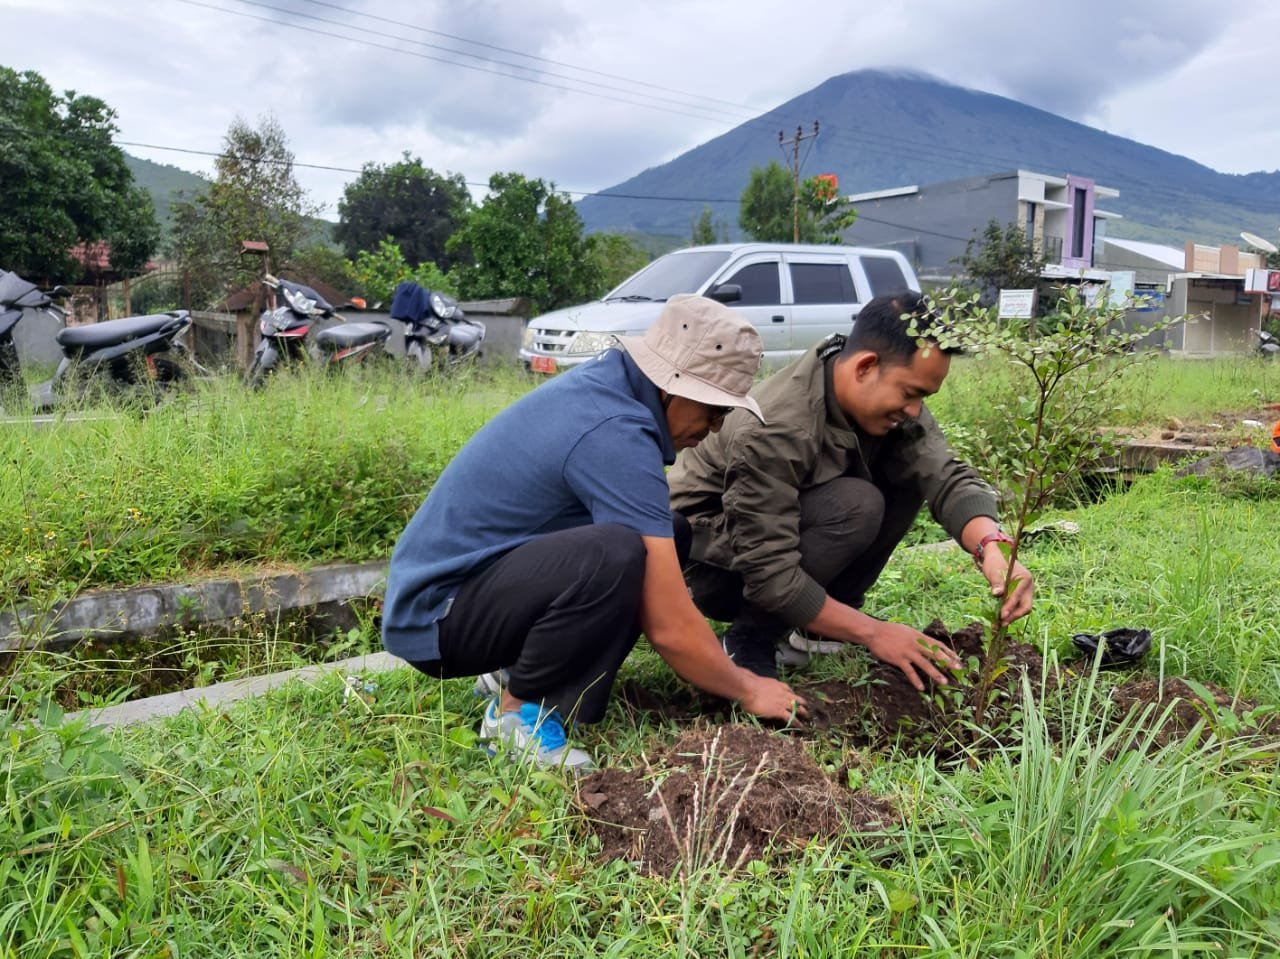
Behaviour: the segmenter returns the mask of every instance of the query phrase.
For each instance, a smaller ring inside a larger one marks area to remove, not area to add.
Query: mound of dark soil
[[[962,722],[973,717],[972,700],[979,672],[985,659],[985,626],[975,622],[952,634],[937,619],[924,630],[925,634],[951,646],[966,664],[961,677],[945,688],[928,683],[923,694],[915,689],[899,669],[884,663],[875,662],[864,681],[854,684],[833,680],[809,685],[797,684],[795,688],[809,701],[812,726],[838,732],[858,746],[878,749],[895,742],[903,749],[949,756],[972,741]],[[984,725],[995,732],[1007,724],[1012,710],[1021,702],[1021,677],[1027,674],[1038,691],[1044,662],[1033,646],[1010,643],[1005,654],[1009,665],[996,680]]]
[[[769,850],[782,855],[816,841],[846,841],[858,833],[879,831],[899,820],[891,801],[838,786],[828,779],[794,736],[733,724],[711,729],[695,729],[683,735],[665,755],[645,770],[606,769],[589,775],[579,783],[578,800],[592,831],[602,840],[602,858],[632,860],[645,872],[666,876],[711,865],[726,871]]]
[[[1116,687],[1110,695],[1120,717],[1152,707],[1147,720],[1154,728],[1153,745],[1160,746],[1186,738],[1195,732],[1197,724],[1204,723],[1198,734],[1200,741],[1206,741],[1215,734],[1222,738],[1241,736],[1262,739],[1280,737],[1280,716],[1273,712],[1259,713],[1257,701],[1235,696],[1220,687],[1208,682],[1197,684],[1203,693],[1182,679],[1170,677],[1162,681],[1146,678],[1134,678]]]

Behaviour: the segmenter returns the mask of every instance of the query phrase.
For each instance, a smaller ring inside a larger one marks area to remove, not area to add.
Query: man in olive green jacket
[[[703,615],[731,623],[723,642],[736,663],[760,674],[776,676],[775,647],[795,628],[833,641],[859,643],[880,659],[900,668],[917,688],[924,688],[920,673],[941,684],[947,680],[940,668],[960,665],[953,651],[908,626],[879,620],[860,612],[866,591],[873,585],[925,502],[940,525],[973,555],[994,596],[1003,596],[1008,560],[992,543],[1010,539],[998,527],[995,494],[970,467],[958,461],[922,401],[941,387],[951,359],[935,340],[909,337],[903,315],[914,315],[921,330],[934,321],[918,293],[903,292],[873,300],[863,308],[849,337],[833,336],[752,390],[766,421],[732,413],[721,430],[694,449],[683,451],[669,475],[672,506],[689,518],[695,536],[685,579]],[[1001,617],[1007,624],[1031,611],[1033,582],[1027,569],[1015,563],[1015,586],[1002,604]]]

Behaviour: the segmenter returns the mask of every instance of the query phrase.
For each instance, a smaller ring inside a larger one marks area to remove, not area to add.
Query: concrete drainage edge
[[[85,718],[91,725],[108,728],[118,728],[176,715],[184,710],[201,705],[214,706],[229,704],[267,692],[292,681],[314,681],[333,673],[381,672],[407,665],[404,661],[384,651],[350,658],[338,662],[314,665],[266,675],[236,680],[139,699],[113,706],[67,714],[66,720]]]
[[[173,625],[195,626],[225,621],[268,610],[286,610],[379,595],[385,588],[388,563],[381,560],[358,564],[337,564],[317,567],[297,573],[271,573],[251,577],[215,579],[185,584],[162,584],[110,591],[92,591],[74,597],[48,613],[49,624],[41,624],[42,612],[26,607],[0,614],[0,652],[15,652],[30,644],[26,637],[41,635],[40,645],[48,649],[92,639],[127,640],[150,635]]]

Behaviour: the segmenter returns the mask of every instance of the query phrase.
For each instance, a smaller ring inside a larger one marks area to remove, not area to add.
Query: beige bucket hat
[[[756,401],[748,395],[763,354],[762,342],[758,333],[748,321],[720,302],[696,295],[681,295],[670,298],[658,319],[641,337],[617,337],[643,373],[663,391],[712,406],[746,408],[763,424],[764,418]]]

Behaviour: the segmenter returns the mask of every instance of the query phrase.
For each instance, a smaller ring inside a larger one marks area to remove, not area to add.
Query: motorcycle
[[[292,363],[304,361],[307,354],[306,337],[318,319],[340,317],[333,306],[311,287],[267,275],[261,280],[274,296],[278,293],[284,304],[277,306],[269,305],[259,319],[260,341],[245,381],[253,388],[261,386],[267,377],[281,362]],[[382,347],[391,334],[391,328],[382,322],[344,322],[321,331],[313,337],[319,360],[327,368],[332,369],[345,364],[362,362],[375,350]]]
[[[1256,348],[1257,353],[1264,357],[1273,358],[1280,352],[1280,339],[1268,331],[1264,329],[1259,332],[1259,342]]]
[[[32,397],[38,411],[50,411],[65,401],[67,392],[82,394],[93,388],[104,388],[117,395],[150,400],[187,376],[188,368],[199,369],[179,338],[192,324],[187,310],[175,310],[162,313],[129,317],[61,329],[54,337],[64,353],[52,379],[33,388]],[[11,390],[23,382],[13,332],[25,308],[46,312],[65,324],[65,315],[53,300],[67,292],[61,286],[47,293],[13,273],[0,271],[0,384]]]
[[[438,366],[446,367],[470,361],[480,356],[486,329],[483,323],[467,318],[455,300],[438,292],[433,292],[412,281],[403,281],[395,288],[390,309],[390,317],[405,322],[405,347],[407,359],[421,371],[426,372]]]

